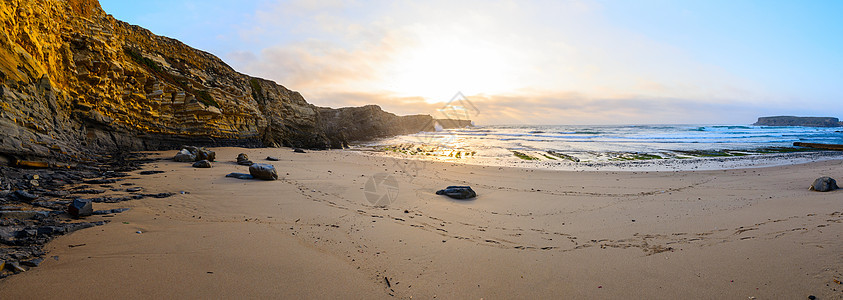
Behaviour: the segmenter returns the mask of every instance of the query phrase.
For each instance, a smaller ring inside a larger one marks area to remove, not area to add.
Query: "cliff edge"
[[[92,154],[120,150],[149,150],[173,148],[181,144],[258,146],[287,146],[309,148],[339,147],[353,140],[416,132],[426,129],[417,125],[431,123],[432,117],[424,115],[399,117],[375,107],[336,109],[320,108],[308,103],[300,94],[274,82],[238,73],[214,55],[190,47],[176,40],[156,35],[143,28],[120,21],[105,13],[96,0],[0,0],[0,22],[3,26],[0,42],[0,154],[5,160],[38,159],[56,161],[74,161],[90,159]]]
[[[759,117],[757,122],[752,125],[759,126],[794,126],[817,127],[839,127],[843,125],[838,118],[830,117],[807,117],[785,116],[772,116],[770,117]]]

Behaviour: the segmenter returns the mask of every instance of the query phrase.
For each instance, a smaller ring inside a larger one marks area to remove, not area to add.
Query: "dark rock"
[[[195,168],[211,168],[212,166],[211,162],[208,160],[202,160],[195,162],[192,166]]]
[[[118,181],[115,179],[94,179],[92,180],[87,180],[83,181],[84,183],[89,184],[110,184],[115,183]]]
[[[70,192],[73,194],[100,194],[105,192],[105,190],[89,189],[86,189],[82,190],[77,190]]]
[[[254,177],[253,176],[249,174],[239,173],[232,173],[228,174],[224,177],[228,177],[240,179],[254,179]]]
[[[248,155],[244,153],[240,153],[237,157],[236,160],[239,165],[251,166],[254,163],[249,159]]]
[[[272,161],[280,161],[280,159],[276,157],[269,156],[265,159],[267,160]]]
[[[182,149],[181,151],[174,156],[173,160],[179,162],[194,162],[196,159],[196,155],[195,155],[186,149]]]
[[[118,209],[102,210],[98,210],[93,212],[94,215],[101,215],[112,214],[121,213],[130,210],[130,208],[116,208]]]
[[[86,217],[92,215],[93,211],[92,206],[92,201],[87,199],[83,199],[79,198],[80,199],[74,199],[72,203],[68,207],[68,213],[75,218]]]
[[[306,153],[303,149],[297,148],[295,148],[294,151],[296,153]]]
[[[142,171],[138,174],[143,175],[150,175],[164,173],[164,171],[152,170],[148,171]]]
[[[14,192],[14,196],[22,201],[30,202],[38,198],[40,197],[37,195],[32,194],[26,191],[21,190],[17,190]]]
[[[17,219],[21,220],[28,219],[42,219],[49,216],[49,212],[45,211],[20,210],[9,210],[7,211],[0,211],[0,219]]]
[[[43,258],[37,258],[35,259],[28,260],[26,261],[22,261],[21,264],[28,267],[38,267],[43,260]]]
[[[126,189],[126,192],[139,192],[143,190],[143,188],[141,187],[134,187]]]
[[[16,273],[28,271],[17,262],[7,262],[6,264],[6,268]]]
[[[440,190],[435,193],[438,195],[445,195],[455,199],[467,199],[476,197],[476,193],[472,190],[470,186],[448,186],[446,189]]]
[[[267,164],[263,164],[257,163],[250,165],[249,170],[250,174],[255,178],[265,180],[278,180],[278,175],[273,165]]]
[[[835,190],[839,188],[835,180],[829,177],[820,177],[815,180],[809,189],[810,190],[821,192],[825,192]]]
[[[143,194],[143,196],[157,198],[167,198],[172,196],[176,194],[173,193],[167,192],[166,193],[148,194]]]

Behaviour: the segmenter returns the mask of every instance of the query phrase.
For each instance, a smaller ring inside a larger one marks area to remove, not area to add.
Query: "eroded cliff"
[[[96,0],[1,0],[0,23],[4,24],[0,43],[0,131],[0,154],[16,159],[36,157],[59,161],[87,159],[91,154],[114,150],[147,150],[169,148],[182,144],[267,146],[288,146],[312,148],[340,147],[346,141],[417,131],[432,120],[429,116],[398,117],[378,109],[360,108],[353,114],[354,122],[347,119],[351,110],[319,108],[310,104],[299,94],[273,82],[238,73],[214,55],[192,48],[176,40],[155,35],[146,29],[117,20],[103,11]]]

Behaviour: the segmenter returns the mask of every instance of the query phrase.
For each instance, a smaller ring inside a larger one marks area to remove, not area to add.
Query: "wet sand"
[[[146,193],[177,192],[173,197],[97,205],[95,209],[131,207],[130,211],[107,218],[95,215],[90,221],[109,219],[111,223],[58,238],[49,244],[48,259],[39,267],[0,281],[2,298],[304,298],[413,298],[417,299],[586,298],[650,298],[805,299],[811,294],[823,299],[843,297],[843,239],[843,190],[825,193],[807,191],[812,180],[823,175],[843,180],[843,160],[834,160],[763,168],[673,172],[558,171],[403,160],[341,151],[317,151],[300,154],[287,149],[218,148],[214,169],[193,169],[190,164],[163,160],[147,165],[145,169],[166,171],[155,175],[134,175],[125,181],[144,187]],[[225,178],[225,173],[249,171],[233,162],[239,152],[247,152],[253,161],[273,164],[283,179],[271,182]],[[471,185],[479,196],[469,201],[454,200],[433,194],[448,185]],[[366,194],[376,197],[390,193],[387,207],[375,207]],[[386,185],[366,185],[373,178],[387,178]],[[271,155],[282,159],[274,163],[262,159]],[[176,151],[162,152],[159,157],[171,157]]]

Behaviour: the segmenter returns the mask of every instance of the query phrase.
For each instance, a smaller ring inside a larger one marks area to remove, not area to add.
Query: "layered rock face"
[[[117,150],[148,150],[170,148],[183,144],[260,146],[288,146],[308,148],[340,147],[343,142],[406,132],[391,125],[415,127],[415,123],[424,123],[425,116],[400,117],[369,107],[332,110],[311,105],[299,94],[271,81],[240,74],[213,55],[192,48],[176,40],[155,35],[145,29],[119,21],[104,12],[96,0],[0,0],[0,21],[3,25],[0,41],[0,154],[16,159],[29,158],[48,158],[59,161],[87,159],[94,153]],[[351,121],[356,115],[364,118]]]
[[[765,126],[795,126],[818,127],[839,127],[843,125],[838,118],[830,117],[806,117],[784,116],[774,116],[770,117],[759,117],[757,122],[752,125]]]

